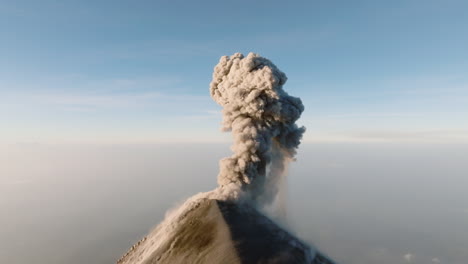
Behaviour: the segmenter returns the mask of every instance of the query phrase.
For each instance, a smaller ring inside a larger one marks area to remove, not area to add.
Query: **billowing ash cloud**
[[[229,57],[223,56],[215,68],[210,88],[212,98],[223,107],[223,129],[232,131],[234,142],[232,149],[234,153],[231,157],[220,160],[219,187],[212,191],[198,194],[190,198],[176,210],[166,216],[165,220],[118,261],[119,264],[178,263],[217,263],[298,263],[333,264],[328,259],[282,229],[258,211],[258,206],[262,207],[270,204],[276,197],[287,163],[293,159],[305,129],[294,124],[304,110],[300,99],[288,95],[282,88],[288,78],[269,60],[252,53],[245,57],[240,52]]]
[[[218,177],[218,182],[221,188],[233,189],[227,186],[233,185],[244,191],[252,198],[258,202],[265,203],[271,202],[277,191],[279,178],[283,175],[287,162],[293,159],[305,129],[295,124],[303,111],[304,107],[300,99],[289,95],[282,89],[287,79],[286,75],[275,66],[271,61],[251,52],[245,58],[240,52],[229,57],[224,55],[214,69],[213,79],[210,85],[210,90],[212,98],[223,107],[223,131],[232,131],[234,142],[232,147],[233,155],[220,161],[220,171]]]

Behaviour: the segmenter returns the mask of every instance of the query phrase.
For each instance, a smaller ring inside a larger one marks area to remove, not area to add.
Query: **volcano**
[[[254,264],[284,263],[311,264],[327,264],[332,262],[283,229],[259,211],[272,205],[277,206],[283,204],[281,192],[289,162],[293,162],[305,128],[296,124],[304,109],[301,99],[290,95],[282,89],[288,78],[271,61],[254,53],[245,56],[239,52],[231,56],[223,56],[215,67],[210,85],[210,93],[213,100],[223,107],[222,113],[223,117],[222,127],[223,131],[231,131],[233,136],[232,155],[221,160],[219,164],[218,187],[210,192],[201,193],[190,198],[181,206],[167,215],[164,221],[153,230],[150,234],[135,245],[117,263],[122,264],[152,264],[156,263],[169,264],[187,263]]]
[[[173,222],[159,226],[134,246],[116,263],[121,264],[177,264],[198,263],[231,264],[284,264],[288,263],[307,264],[334,264],[328,258],[308,246],[252,207],[247,204],[238,203],[212,199],[202,198],[193,202],[172,219]]]

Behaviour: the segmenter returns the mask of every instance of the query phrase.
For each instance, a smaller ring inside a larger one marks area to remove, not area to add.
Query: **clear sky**
[[[331,1],[91,1],[28,1],[0,1],[0,142],[169,142],[229,140],[229,135],[220,134],[221,109],[209,97],[209,85],[213,68],[223,54],[256,52],[272,60],[289,78],[284,88],[292,95],[301,97],[306,107],[300,123],[307,127],[305,141],[397,141],[468,142],[468,2],[463,0]]]

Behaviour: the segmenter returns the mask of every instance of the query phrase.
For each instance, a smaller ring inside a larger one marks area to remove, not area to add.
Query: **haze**
[[[3,146],[0,158],[0,208],[3,216],[0,220],[0,263],[22,264],[31,263],[112,263],[153,227],[163,219],[165,211],[195,193],[215,188],[219,159],[229,153],[228,144],[83,145],[57,145],[25,144]],[[464,264],[468,258],[468,230],[466,226],[468,219],[467,171],[468,146],[464,145],[442,144],[304,144],[298,154],[298,160],[290,167],[288,190],[287,226],[291,231],[331,256],[339,263],[360,264],[433,263]]]
[[[308,0],[287,2],[278,0],[260,1],[132,1],[14,0],[0,3],[0,263],[15,264],[45,263],[52,264],[112,263],[163,219],[165,212],[196,193],[215,189],[220,158],[231,156],[232,135],[220,132],[222,116],[220,107],[210,97],[209,87],[214,67],[223,55],[254,52],[271,59],[289,78],[283,89],[300,98],[305,108],[297,124],[307,128],[297,154],[297,162],[292,162],[288,173],[287,228],[341,264],[464,264],[468,263],[468,33],[468,1],[454,0],[334,1]]]

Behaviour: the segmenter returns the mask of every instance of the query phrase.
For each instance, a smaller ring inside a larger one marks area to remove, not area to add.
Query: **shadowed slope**
[[[306,245],[280,227],[268,218],[260,213],[252,207],[245,205],[241,205],[231,202],[219,201],[218,199],[217,204],[229,228],[232,240],[236,249],[238,256],[243,264],[266,263],[270,264],[295,263],[300,263],[333,264],[319,253],[315,252]]]

